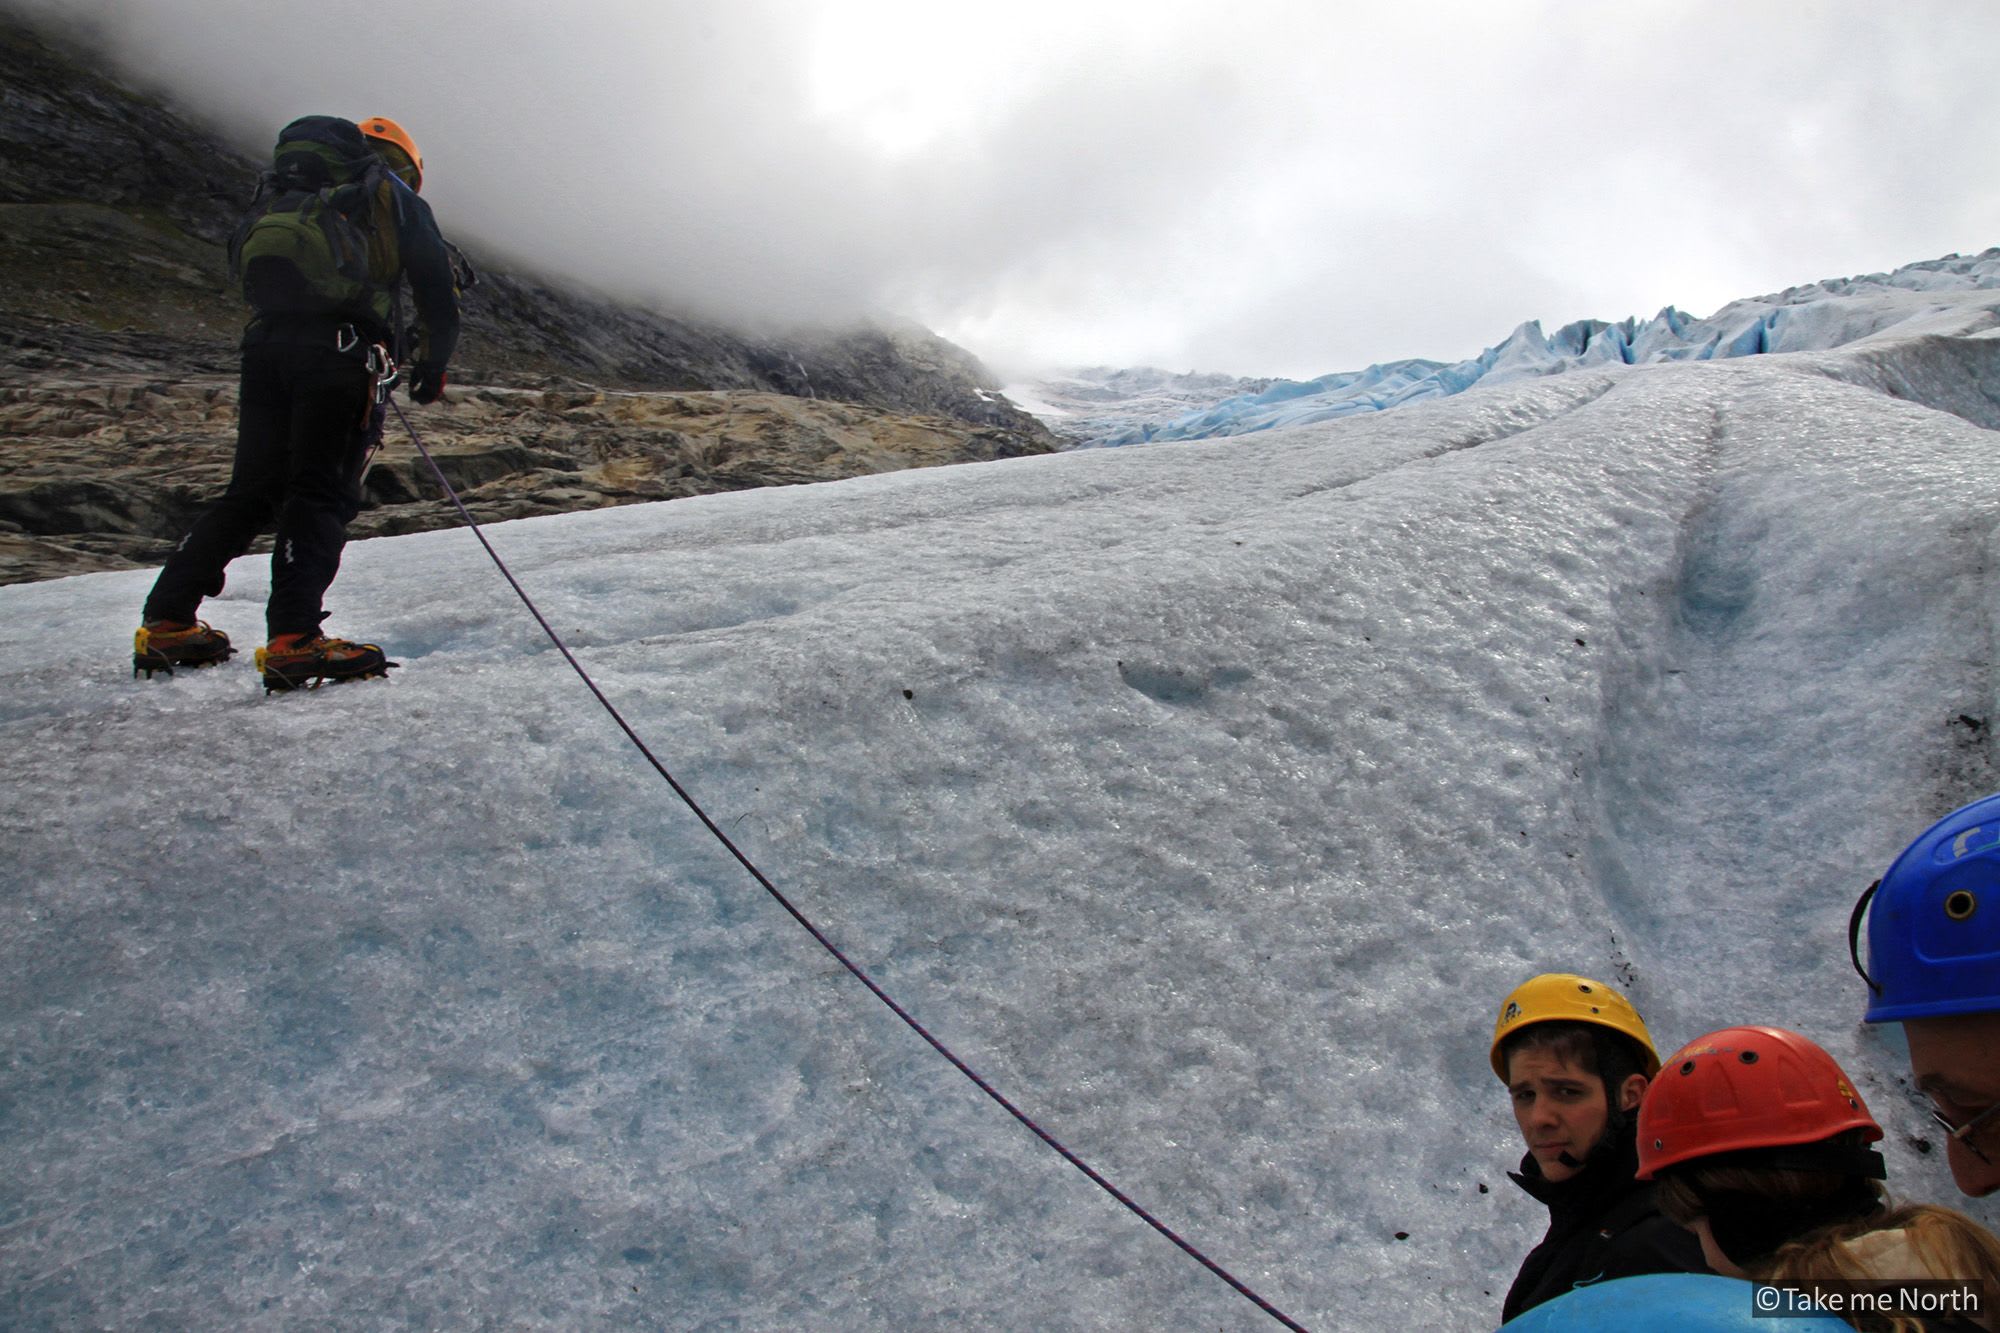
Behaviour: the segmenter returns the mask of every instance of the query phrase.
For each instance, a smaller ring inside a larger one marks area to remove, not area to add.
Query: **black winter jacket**
[[[1634,1127],[1629,1118],[1622,1129],[1608,1133],[1577,1174],[1560,1183],[1547,1180],[1531,1153],[1524,1156],[1520,1172],[1508,1174],[1522,1189],[1548,1207],[1552,1219],[1544,1239],[1527,1255],[1503,1304],[1503,1321],[1578,1287],[1610,1279],[1654,1273],[1708,1272],[1696,1237],[1661,1215],[1653,1201],[1653,1184],[1636,1180],[1637,1158]]]
[[[408,280],[415,307],[414,346],[399,349],[399,354],[414,362],[443,369],[455,351],[460,329],[457,284],[448,251],[428,203],[394,176],[388,184],[396,203],[398,246],[402,276]]]

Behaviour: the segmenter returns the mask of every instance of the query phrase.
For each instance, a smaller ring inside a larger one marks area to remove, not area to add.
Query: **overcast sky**
[[[115,30],[119,57],[252,146],[296,114],[393,115],[413,132],[427,156],[426,190],[447,232],[579,276],[612,293],[742,318],[840,320],[868,311],[911,317],[964,344],[1004,374],[1082,362],[1306,376],[1412,355],[1456,360],[1499,341],[1519,322],[1648,316],[1667,303],[1704,316],[1731,299],[2000,244],[2000,5],[1990,0],[1685,0],[1627,3],[1435,0],[1411,6],[1326,0],[568,0],[411,0],[341,13],[319,0],[7,0],[13,7],[96,15]]]

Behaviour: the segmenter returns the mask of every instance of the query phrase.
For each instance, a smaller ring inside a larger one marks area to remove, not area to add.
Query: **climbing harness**
[[[1155,1216],[1040,1125],[930,1031],[801,911],[728,835],[668,769],[580,663],[491,544],[398,403],[388,402],[457,512],[513,591],[565,661],[635,748],[708,831],[766,893],[839,964],[912,1031],[1003,1110],[1114,1200],[1278,1323],[1297,1333],[1307,1330]]]

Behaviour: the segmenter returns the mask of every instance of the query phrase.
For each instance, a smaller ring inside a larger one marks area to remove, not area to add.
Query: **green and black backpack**
[[[399,275],[394,190],[387,169],[354,123],[336,117],[308,116],[292,122],[279,135],[271,169],[264,174],[255,198],[230,239],[231,277],[257,315],[329,315],[366,321],[388,329]]]

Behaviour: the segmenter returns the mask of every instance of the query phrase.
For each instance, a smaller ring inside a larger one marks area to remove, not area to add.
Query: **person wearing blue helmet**
[[[1901,1022],[1907,1035],[1914,1081],[1934,1101],[1934,1116],[1947,1136],[1947,1158],[1960,1190],[1976,1198],[2000,1190],[2000,794],[1969,804],[1938,821],[1911,843],[1856,905],[1850,923],[1850,954],[1870,993],[1866,1022]],[[1866,916],[1868,960],[1864,965],[1858,944]]]

